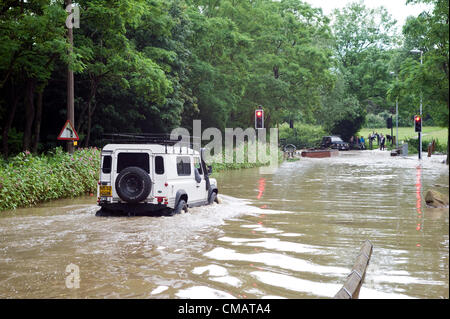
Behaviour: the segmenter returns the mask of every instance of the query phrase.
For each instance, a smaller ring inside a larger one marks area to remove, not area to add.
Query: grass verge
[[[448,140],[448,129],[441,127],[427,127],[423,127],[422,138],[424,143],[426,142],[427,146],[434,138],[446,151]],[[406,142],[411,139],[417,139],[418,133],[414,131],[414,127],[399,127],[398,131],[399,135],[399,145],[402,141]],[[386,136],[387,135],[391,135],[391,129],[383,128],[374,129],[364,128],[359,131],[357,135],[362,136],[366,139],[370,133],[375,132],[381,133]],[[393,135],[396,136],[396,129],[394,126],[393,131]]]

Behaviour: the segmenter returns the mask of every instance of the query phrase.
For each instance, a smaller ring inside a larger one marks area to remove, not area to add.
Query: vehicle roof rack
[[[191,149],[194,155],[193,144],[190,136],[178,135],[177,139],[172,139],[171,134],[161,133],[103,133],[103,144],[157,144],[165,146],[165,153],[168,153],[168,146],[173,146],[170,153],[177,153],[182,154],[182,148],[184,147],[188,148],[187,154],[190,154],[189,149]],[[174,145],[180,142],[176,150]],[[189,141],[186,143],[183,141]]]
[[[110,143],[116,143],[120,144],[124,143],[131,144],[152,144],[169,145],[173,145],[177,143],[182,141],[182,139],[189,141],[188,145],[184,146],[191,146],[191,137],[189,136],[178,135],[178,139],[171,139],[171,134],[161,133],[103,133],[103,141]]]

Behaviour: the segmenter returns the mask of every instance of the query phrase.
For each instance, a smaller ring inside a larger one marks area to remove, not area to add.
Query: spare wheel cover
[[[121,173],[117,176],[115,184],[117,193],[120,198],[125,201],[129,203],[137,203],[147,198],[150,193],[151,189],[151,180],[149,175],[142,169],[138,167],[127,167],[121,171]]]

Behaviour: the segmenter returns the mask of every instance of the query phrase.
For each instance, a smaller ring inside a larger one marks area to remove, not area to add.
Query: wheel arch
[[[176,192],[175,201],[175,207],[177,206],[180,200],[185,200],[186,204],[188,201],[188,196],[185,190],[181,189]]]

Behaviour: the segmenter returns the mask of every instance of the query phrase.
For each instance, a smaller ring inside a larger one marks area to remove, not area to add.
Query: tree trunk
[[[35,127],[33,139],[32,151],[33,153],[37,153],[38,149],[39,137],[40,133],[41,121],[42,117],[43,99],[43,90],[39,92],[38,92],[36,109],[35,122]]]
[[[15,96],[15,91],[14,87],[11,89],[13,100],[12,106],[9,113],[8,118],[4,127],[2,135],[3,153],[4,157],[7,158],[9,153],[8,142],[9,135],[9,131],[11,128],[15,115],[20,95]],[[13,83],[12,86],[14,86],[15,85]]]
[[[447,153],[446,164],[449,165],[449,154],[450,138],[450,126],[448,126],[448,131],[447,148]],[[449,110],[450,109],[449,104],[449,100],[447,100],[447,105]]]
[[[91,106],[91,101],[89,101],[88,110],[88,117],[87,128],[87,132],[86,137],[84,143],[84,147],[88,147],[90,138],[91,126],[92,113],[91,109],[92,105]]]
[[[448,133],[447,148],[447,153],[446,164],[449,165],[449,148],[450,142],[449,144],[450,138],[450,126],[448,129]]]
[[[34,119],[35,114],[34,97],[35,83],[35,79],[29,78],[26,83],[25,102],[25,125],[23,139],[23,151],[30,150],[31,146],[32,131],[32,127]]]
[[[270,128],[271,122],[271,117],[269,113],[264,121],[264,126],[266,129]]]
[[[279,70],[278,66],[274,66],[273,69],[274,78],[277,79],[279,78]]]
[[[95,77],[94,79],[91,80],[91,90],[88,102],[87,112],[88,112],[87,132],[86,137],[84,143],[84,147],[88,147],[90,139],[91,127],[92,122],[92,118],[95,108],[96,107],[92,105],[95,98],[98,81]]]

